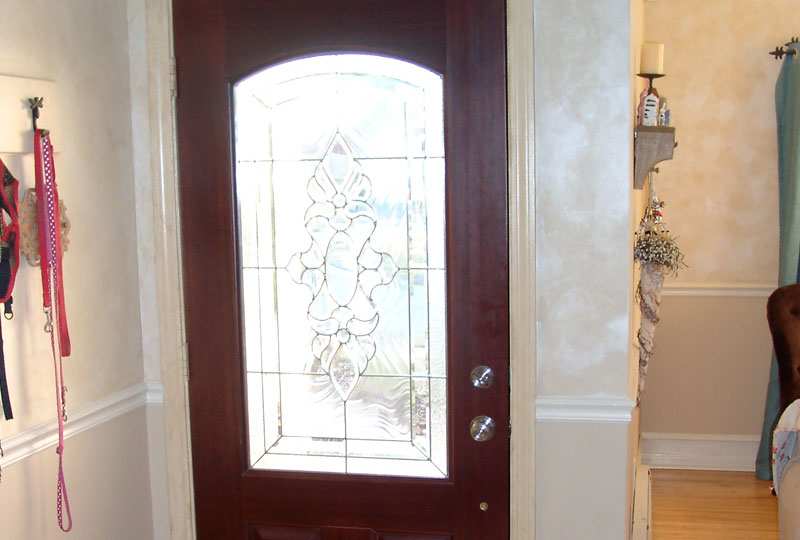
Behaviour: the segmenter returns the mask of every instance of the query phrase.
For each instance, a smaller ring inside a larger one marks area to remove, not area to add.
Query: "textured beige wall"
[[[553,396],[563,410],[571,412],[576,398],[588,396],[626,400],[630,395],[630,317],[632,302],[631,212],[632,86],[632,31],[636,14],[628,0],[599,0],[593,3],[575,0],[538,0],[534,1],[536,241],[537,269],[537,399]],[[548,416],[546,411],[536,416],[536,537],[581,539],[626,538],[630,521],[632,460],[638,435],[638,422],[610,421],[601,414],[578,421]]]
[[[661,308],[662,318],[657,329],[656,352],[649,369],[647,384],[642,401],[642,431],[664,433],[719,434],[752,435],[760,433],[771,348],[771,342],[765,316],[765,297],[664,297]]]
[[[50,448],[5,468],[0,493],[0,536],[5,540],[53,540],[67,538],[79,540],[149,540],[154,538],[152,524],[148,477],[147,440],[145,406],[67,440],[64,457],[65,474],[74,524],[72,532],[66,537],[59,529],[56,514],[55,492],[58,466],[55,450]]]
[[[750,296],[758,285],[767,290],[777,282],[778,233],[777,160],[774,86],[781,64],[766,54],[799,32],[796,0],[753,1],[749,0],[658,0],[646,3],[646,39],[665,42],[665,77],[657,81],[658,90],[668,98],[679,143],[674,160],[661,163],[658,178],[658,193],[667,202],[665,216],[690,266],[676,278],[667,278],[667,287],[686,285],[698,287],[696,295],[664,297],[659,325],[656,331],[656,348],[642,402],[642,432],[759,435],[772,345],[765,319],[766,295]],[[705,296],[704,287],[719,291],[722,286],[731,286],[728,297]]]
[[[630,5],[627,0],[610,0],[589,3],[575,0],[542,0],[535,2],[535,83],[537,224],[537,392],[539,396],[628,395],[630,283],[631,261],[630,200],[630,178],[632,135],[630,76],[631,63]]]
[[[666,203],[666,219],[686,256],[689,268],[681,272],[676,282],[777,283],[778,223],[776,126],[774,107],[774,86],[781,65],[766,54],[798,33],[798,4],[796,0],[657,0],[646,4],[646,39],[665,43],[665,77],[655,82],[659,92],[668,98],[679,143],[674,160],[661,163],[657,189]]]
[[[71,409],[143,381],[137,266],[131,135],[130,81],[128,71],[128,38],[126,1],[77,0],[63,3],[44,0],[0,0],[0,12],[8,15],[0,39],[0,73],[54,80],[58,85],[61,132],[52,134],[60,194],[65,202],[72,225],[69,248],[64,261],[64,278],[73,354],[65,360],[65,377]],[[0,425],[5,437],[54,417],[53,376],[48,337],[43,331],[40,271],[22,262],[15,290],[15,319],[2,324],[15,419]],[[33,187],[33,159],[31,155],[1,155],[24,187]],[[47,127],[47,102],[39,125]]]

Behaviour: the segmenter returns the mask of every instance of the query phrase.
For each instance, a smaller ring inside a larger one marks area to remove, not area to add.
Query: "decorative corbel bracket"
[[[642,189],[647,175],[659,162],[673,158],[674,148],[678,145],[675,141],[675,128],[667,126],[640,126],[635,126],[634,133],[634,189]]]

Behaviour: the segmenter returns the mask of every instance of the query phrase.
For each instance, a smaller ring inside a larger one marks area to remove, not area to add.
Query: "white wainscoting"
[[[733,471],[754,471],[756,454],[758,449],[760,437],[756,435],[725,435],[670,433],[654,433],[642,432],[641,440],[642,463],[653,468]]]
[[[74,410],[69,410],[69,418],[64,427],[64,437],[68,438],[104,423],[146,404],[163,402],[163,392],[161,384],[156,382],[144,382],[91,403],[85,404]],[[24,459],[36,453],[56,445],[58,441],[58,421],[54,419],[23,431],[7,438],[2,441],[4,457],[0,458],[0,466],[5,467]]]

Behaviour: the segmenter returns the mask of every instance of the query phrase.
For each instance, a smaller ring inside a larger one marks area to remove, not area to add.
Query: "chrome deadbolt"
[[[471,423],[470,428],[470,434],[473,439],[478,442],[485,442],[491,439],[495,434],[496,426],[494,420],[490,417],[483,415],[474,418]]]
[[[492,385],[494,378],[494,372],[490,367],[483,365],[479,365],[471,371],[470,377],[472,384],[475,388],[487,388]]]

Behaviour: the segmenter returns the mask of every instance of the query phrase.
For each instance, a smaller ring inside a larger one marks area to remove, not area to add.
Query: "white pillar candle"
[[[647,41],[642,44],[641,52],[640,73],[647,74],[664,74],[663,67],[664,43]]]

